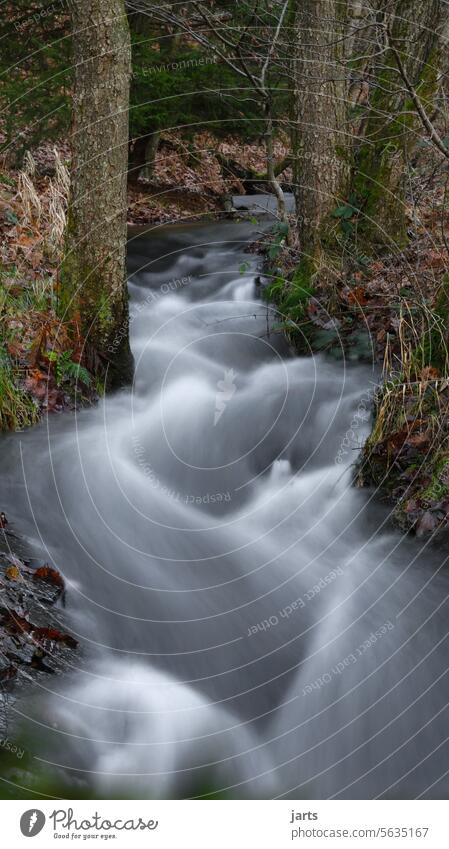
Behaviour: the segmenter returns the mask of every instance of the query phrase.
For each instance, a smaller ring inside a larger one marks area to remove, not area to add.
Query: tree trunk
[[[128,379],[133,368],[128,336],[128,301],[125,272],[129,90],[131,69],[131,52],[129,30],[123,0],[72,0],[71,5],[75,74],[73,104],[71,190],[66,237],[66,249],[61,271],[60,301],[62,310],[72,315],[78,315],[91,367],[94,360],[99,371],[108,373],[108,382],[113,384]]]
[[[144,158],[145,160],[140,173],[140,177],[149,181],[153,178],[157,152],[159,144],[161,133],[160,131],[155,131],[146,139]]]
[[[436,91],[441,41],[439,31],[447,15],[443,0],[397,0],[394,4],[386,5],[380,2],[374,7],[376,36],[373,40],[375,52],[371,67],[369,94],[364,112],[363,131],[355,146],[353,188],[362,212],[357,229],[360,243],[364,248],[401,249],[407,243],[407,228],[405,198],[407,163],[424,130],[413,113],[414,106],[402,80],[392,51],[388,49],[389,42],[396,47],[405,71],[427,109]]]
[[[293,129],[294,144],[294,178],[302,267],[311,271],[328,266],[332,252],[331,232],[335,232],[335,222],[330,215],[347,195],[349,169],[347,147],[347,87],[343,62],[346,4],[337,0],[301,0],[296,10],[295,69],[295,125]]]

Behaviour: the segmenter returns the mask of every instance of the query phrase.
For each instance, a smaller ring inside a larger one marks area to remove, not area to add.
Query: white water
[[[6,438],[0,446],[9,512],[35,547],[63,571],[69,586],[66,625],[82,641],[82,664],[58,681],[42,675],[39,698],[16,706],[31,732],[36,756],[62,770],[61,777],[90,784],[95,794],[168,797],[201,793],[212,787],[236,796],[359,797],[444,796],[448,791],[447,577],[442,568],[446,552],[403,540],[388,528],[387,515],[370,493],[352,488],[350,467],[369,426],[359,399],[374,385],[371,369],[291,356],[275,327],[280,323],[257,298],[252,269],[240,275],[249,225],[225,224],[161,230],[130,243],[132,342],[136,365],[134,386],[75,416],[64,416],[23,435]]]

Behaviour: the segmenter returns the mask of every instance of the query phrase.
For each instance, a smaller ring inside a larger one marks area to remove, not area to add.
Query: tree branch
[[[440,135],[431,120],[414,86],[409,78],[400,54],[392,39],[387,26],[385,26],[387,44],[393,55],[400,75],[413,102],[417,113],[433,144],[443,155],[447,159],[449,159],[449,151],[446,147]]]

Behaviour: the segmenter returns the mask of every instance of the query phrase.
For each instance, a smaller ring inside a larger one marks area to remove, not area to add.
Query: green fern
[[[72,350],[61,353],[51,351],[47,352],[47,357],[55,366],[55,372],[56,382],[59,387],[64,380],[70,378],[89,386],[91,383],[91,377],[87,369],[71,359],[72,354]]]

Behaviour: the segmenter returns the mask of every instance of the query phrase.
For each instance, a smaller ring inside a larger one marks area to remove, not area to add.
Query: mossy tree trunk
[[[357,229],[364,251],[370,248],[387,249],[402,248],[407,242],[405,195],[407,166],[408,160],[423,133],[423,128],[414,112],[414,108],[398,69],[390,44],[396,47],[407,75],[428,111],[437,87],[439,56],[441,45],[440,31],[447,18],[446,4],[441,0],[397,0],[392,5],[378,2],[374,22],[373,57],[369,76],[371,81],[366,105],[361,107],[363,115],[361,136],[355,144],[354,159],[353,188],[362,212]],[[363,60],[367,61],[365,48]]]
[[[320,268],[327,274],[332,252],[332,236],[336,223],[330,215],[347,195],[349,174],[347,111],[347,88],[345,68],[343,63],[346,28],[347,4],[338,0],[301,0],[296,9],[295,27],[296,31],[294,64],[295,84],[294,100],[295,104],[294,145],[294,177],[302,266],[312,271]]]
[[[71,142],[72,146],[71,191],[69,202],[65,255],[61,270],[60,302],[62,310],[70,315],[78,315],[86,345],[88,364],[104,374],[107,370],[109,382],[116,383],[130,377],[132,363],[128,335],[128,302],[125,270],[129,93],[131,69],[131,52],[129,30],[123,0],[74,0],[70,4],[73,29],[73,44],[75,72]]]

